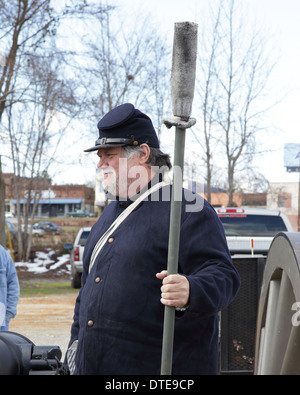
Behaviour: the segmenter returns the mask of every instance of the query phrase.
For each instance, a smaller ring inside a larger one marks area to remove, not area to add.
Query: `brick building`
[[[35,179],[36,190],[32,191],[30,195],[36,194],[38,197],[38,203],[36,215],[38,217],[42,217],[65,216],[69,212],[77,210],[84,210],[94,214],[94,209],[95,193],[94,188],[91,188],[84,185],[51,185],[51,180],[42,178],[40,179]],[[5,211],[15,214],[17,202],[15,188],[15,178],[13,174],[7,173],[8,174],[3,174],[6,186]],[[21,213],[27,198],[30,180],[23,178],[20,184],[22,185],[20,195]],[[29,209],[32,210],[33,199]]]
[[[268,189],[267,202],[268,208],[273,209],[277,209],[283,212],[287,215],[290,220],[295,231],[300,231],[300,223],[299,219],[300,211],[300,187],[299,182],[275,182],[270,184]]]

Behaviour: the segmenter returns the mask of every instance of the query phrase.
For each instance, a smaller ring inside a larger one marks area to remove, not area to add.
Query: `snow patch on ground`
[[[54,250],[49,248],[44,251],[37,251],[33,262],[15,262],[15,267],[18,268],[24,269],[29,272],[36,274],[40,274],[49,272],[54,271],[61,271],[66,274],[71,273],[70,254],[64,254],[60,256],[57,256],[57,252]]]

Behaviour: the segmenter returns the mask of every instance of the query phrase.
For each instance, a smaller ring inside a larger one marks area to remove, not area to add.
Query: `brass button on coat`
[[[108,243],[113,243],[114,239],[113,237],[112,237],[108,239]]]
[[[88,326],[91,327],[94,325],[94,322],[91,320],[88,321]]]
[[[100,277],[96,277],[95,280],[96,283],[98,283],[102,280],[101,279]]]

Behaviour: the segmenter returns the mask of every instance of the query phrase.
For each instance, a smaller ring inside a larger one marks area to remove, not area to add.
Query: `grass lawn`
[[[20,297],[33,296],[57,295],[64,294],[78,294],[79,290],[71,287],[70,282],[61,282],[39,281],[20,281]]]

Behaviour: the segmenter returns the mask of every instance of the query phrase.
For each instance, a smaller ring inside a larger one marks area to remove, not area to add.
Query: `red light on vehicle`
[[[218,212],[224,214],[240,214],[244,213],[244,209],[238,208],[231,209],[225,208],[222,208],[218,209]]]
[[[75,247],[74,252],[74,261],[79,261],[79,247]]]

